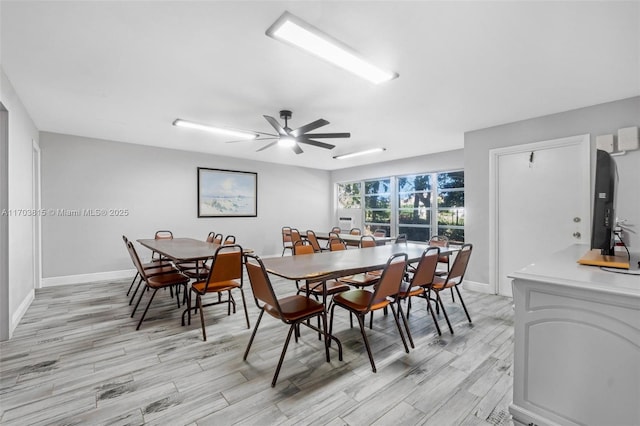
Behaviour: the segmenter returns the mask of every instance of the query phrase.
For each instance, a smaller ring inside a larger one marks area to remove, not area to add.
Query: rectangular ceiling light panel
[[[381,69],[367,61],[351,48],[286,11],[265,33],[275,39],[291,44],[317,56],[329,62],[376,84],[399,77],[397,73]]]

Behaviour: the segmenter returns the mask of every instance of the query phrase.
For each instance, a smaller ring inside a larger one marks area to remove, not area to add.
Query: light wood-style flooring
[[[247,362],[241,359],[252,331],[247,329],[238,292],[238,312],[227,317],[226,306],[205,307],[208,341],[203,342],[198,316],[190,326],[180,327],[180,312],[168,292],[160,289],[140,330],[135,330],[143,305],[132,319],[126,293],[130,280],[44,288],[36,291],[36,297],[10,341],[0,343],[0,425],[224,425],[231,424],[280,425],[319,424],[336,425],[459,425],[512,424],[507,410],[512,398],[513,322],[512,299],[462,290],[474,324],[469,326],[459,303],[452,304],[450,294],[443,294],[456,335],[450,334],[441,316],[442,337],[438,337],[423,300],[416,300],[409,319],[416,347],[406,355],[391,316],[376,312],[372,330],[367,330],[378,372],[372,373],[357,325],[351,330],[347,312],[338,309],[333,330],[344,344],[344,361],[339,361],[334,349],[330,363],[325,362],[323,345],[312,331],[303,326],[300,342],[291,342],[276,388],[269,386],[289,327],[265,314]],[[252,329],[258,314],[248,281],[244,283]],[[292,293],[295,285],[283,280],[273,280],[280,294]]]

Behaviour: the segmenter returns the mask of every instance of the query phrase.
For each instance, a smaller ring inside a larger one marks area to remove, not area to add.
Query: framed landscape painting
[[[257,217],[257,173],[217,169],[204,168],[198,167],[198,217]]]

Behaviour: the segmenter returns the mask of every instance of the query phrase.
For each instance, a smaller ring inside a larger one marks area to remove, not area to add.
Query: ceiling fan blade
[[[278,140],[276,140],[268,144],[257,150],[255,151],[258,152],[262,151],[278,143]]]
[[[299,154],[303,153],[303,150],[301,148],[298,144],[299,143],[295,143],[292,147],[293,151],[297,154]]]
[[[331,149],[335,148],[335,145],[329,144],[322,142],[309,139],[306,137],[299,137],[296,142],[303,143],[327,149]]]
[[[264,115],[263,116],[272,126],[278,133],[279,135],[283,136],[287,136],[288,134],[284,128],[280,125],[276,119],[270,116]]]
[[[309,133],[304,135],[304,136],[312,138],[350,138],[351,134],[349,133],[317,133],[311,134]]]
[[[322,119],[317,119],[319,120],[314,121],[292,131],[291,130],[291,135],[295,137],[300,136],[307,132],[329,124],[330,123],[326,120]]]

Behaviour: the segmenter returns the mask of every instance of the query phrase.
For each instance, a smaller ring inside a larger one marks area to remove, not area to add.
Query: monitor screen
[[[615,206],[616,189],[618,176],[614,159],[606,152],[601,150],[597,150],[597,155],[596,170],[594,192],[593,215],[591,239],[591,249],[600,249],[602,255],[608,255],[613,256],[615,243],[614,233],[614,229],[616,225]]]

